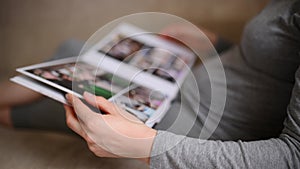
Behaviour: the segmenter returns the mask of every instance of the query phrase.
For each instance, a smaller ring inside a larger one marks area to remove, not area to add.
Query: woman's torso
[[[268,138],[278,136],[283,127],[283,122],[286,115],[286,110],[294,83],[294,75],[299,65],[300,61],[300,2],[295,0],[280,0],[276,1],[272,1],[259,15],[249,22],[244,31],[240,45],[231,49],[220,56],[226,76],[226,85],[213,80],[210,82],[207,71],[204,66],[196,67],[193,72],[198,85],[200,96],[200,104],[193,102],[193,99],[189,99],[194,90],[187,87],[184,83],[182,92],[185,98],[182,102],[190,107],[193,104],[199,104],[199,111],[201,112],[198,116],[197,122],[203,125],[210,107],[211,99],[211,83],[220,88],[226,88],[227,93],[224,112],[217,128],[212,135],[211,139],[234,140],[240,139],[247,140],[251,140]],[[215,58],[206,62],[212,62],[219,58]],[[186,83],[190,83],[188,78]]]

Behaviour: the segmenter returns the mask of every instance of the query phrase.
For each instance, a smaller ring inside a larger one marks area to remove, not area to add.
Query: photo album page
[[[147,32],[132,25],[123,23],[119,25],[110,33],[85,53],[78,57],[76,56],[69,58],[47,62],[20,68],[16,70],[24,75],[13,77],[11,80],[19,84],[41,93],[49,97],[66,104],[64,96],[67,93],[71,93],[81,98],[85,91],[89,92],[97,96],[101,96],[117,104],[130,113],[134,115],[150,127],[159,122],[167,111],[172,101],[178,93],[180,86],[183,82],[195,60],[195,54],[186,48],[152,33]]]

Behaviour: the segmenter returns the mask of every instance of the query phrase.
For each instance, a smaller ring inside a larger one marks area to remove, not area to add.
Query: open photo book
[[[45,62],[16,69],[21,75],[11,78],[12,81],[56,100],[62,103],[67,104],[65,97],[65,93],[71,93],[82,99],[82,94],[86,91],[96,95],[104,97],[110,101],[116,103],[130,113],[134,115],[148,126],[152,127],[161,120],[169,108],[172,102],[176,97],[183,82],[195,61],[195,54],[187,48],[163,37],[146,31],[129,24],[123,23],[116,27],[102,39],[81,55],[63,59]]]

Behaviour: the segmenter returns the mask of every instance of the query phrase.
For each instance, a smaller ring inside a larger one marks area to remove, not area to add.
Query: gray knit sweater
[[[300,2],[296,0],[273,0],[263,11],[246,26],[241,44],[224,54],[220,57],[225,70],[227,85],[218,87],[227,87],[227,99],[223,116],[219,125],[212,135],[211,139],[224,141],[205,140],[177,135],[164,131],[159,131],[154,142],[150,164],[152,168],[273,168],[300,168],[300,53]],[[205,69],[201,66],[193,70],[202,96],[199,110],[200,114],[197,120],[200,124],[204,122],[210,98],[208,79],[205,75]],[[244,140],[242,141],[229,141],[231,140]]]

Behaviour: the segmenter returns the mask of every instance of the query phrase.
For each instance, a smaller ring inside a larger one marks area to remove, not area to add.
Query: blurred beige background
[[[84,40],[88,39],[94,32],[107,23],[119,17],[138,12],[155,11],[173,14],[184,18],[195,24],[200,25],[213,30],[232,41],[238,43],[242,30],[246,22],[260,11],[266,3],[266,0],[151,0],[59,0],[0,0],[0,49],[1,53],[0,58],[0,80],[7,79],[13,75],[16,67],[37,63],[51,56],[59,44],[66,39],[73,38]],[[17,130],[18,131],[4,129],[0,127],[1,138],[0,143],[1,152],[0,161],[1,168],[21,169],[26,168],[111,168],[147,168],[144,164],[133,160],[96,158],[88,149],[85,142],[77,137],[64,134],[54,133],[42,131],[38,132],[25,131]]]
[[[266,3],[266,0],[187,0],[126,0],[62,0],[0,0],[0,38],[1,36],[0,47],[1,53],[0,80],[6,79],[14,74],[14,68],[39,62],[46,58],[50,57],[61,42],[70,38],[75,38],[85,40],[103,25],[119,17],[137,12],[156,11],[173,14],[186,19],[195,24],[204,26],[213,30],[232,41],[239,42],[240,37],[244,24],[252,17],[257,14]]]

